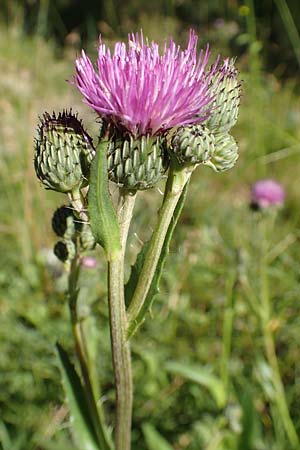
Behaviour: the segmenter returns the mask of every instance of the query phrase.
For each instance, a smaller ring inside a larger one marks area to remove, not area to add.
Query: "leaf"
[[[133,296],[136,287],[138,282],[140,272],[141,272],[150,243],[150,240],[143,245],[143,246],[136,259],[135,263],[131,268],[131,270],[130,277],[125,286],[125,301],[126,307],[128,307]]]
[[[105,450],[99,446],[98,447],[96,434],[85,397],[84,391],[79,377],[73,365],[70,361],[68,355],[62,347],[58,344],[56,345],[62,374],[63,383],[69,407],[72,420],[72,426],[77,445],[80,450]]]
[[[154,427],[149,423],[142,425],[142,428],[145,439],[148,449],[149,450],[173,450],[172,446],[168,443]]]
[[[112,260],[119,254],[121,247],[119,226],[117,217],[110,194],[108,184],[108,179],[107,156],[106,152],[107,146],[107,141],[104,140],[98,145],[95,157],[91,164],[89,183],[88,208],[90,219],[91,229],[96,242],[100,244],[104,249],[108,260]]]
[[[173,219],[169,226],[165,239],[152,282],[148,293],[144,303],[134,322],[128,327],[128,338],[132,337],[143,322],[147,313],[151,308],[156,296],[159,292],[159,286],[165,262],[169,252],[170,241],[171,241],[174,231],[182,210],[187,193],[188,185],[188,181],[183,190],[174,212]],[[129,304],[137,285],[139,274],[143,266],[147,253],[149,242],[147,242],[143,247],[136,260],[135,264],[132,268],[130,277],[125,287],[125,300],[127,305]]]
[[[259,427],[259,422],[253,401],[253,394],[248,387],[243,384],[241,391],[236,392],[242,408],[243,413],[242,418],[242,431],[239,438],[238,450],[252,450],[255,446],[255,440],[261,438],[261,431]]]
[[[170,361],[172,362],[167,362],[165,367],[168,372],[174,373],[183,377],[189,380],[197,383],[205,387],[209,390],[211,394],[214,398],[219,408],[224,408],[226,401],[226,394],[223,383],[219,378],[214,375],[207,369],[202,367],[191,365],[186,365],[182,363],[174,361]]]

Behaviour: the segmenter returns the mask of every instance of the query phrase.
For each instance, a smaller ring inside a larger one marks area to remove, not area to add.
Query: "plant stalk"
[[[190,177],[192,172],[192,168],[181,167],[174,165],[170,170],[166,186],[163,204],[159,212],[158,221],[155,229],[151,238],[150,244],[144,264],[140,274],[138,282],[130,304],[128,310],[128,317],[129,327],[134,324],[139,313],[142,308],[145,301],[151,285],[159,259],[168,229],[173,217],[174,212],[183,190]]]
[[[115,444],[116,450],[130,450],[131,444],[131,432],[133,389],[132,378],[130,345],[126,339],[127,321],[124,293],[124,260],[127,237],[135,200],[135,196],[121,191],[117,211],[118,219],[120,227],[121,247],[121,252],[116,258],[108,262],[108,291],[109,313],[113,365],[115,378],[116,396],[116,401]]]
[[[94,425],[98,441],[105,449],[112,449],[111,441],[104,424],[104,414],[101,406],[98,407],[95,397],[90,375],[90,370],[88,360],[88,356],[86,347],[84,343],[84,336],[77,310],[78,288],[78,281],[80,268],[78,261],[78,254],[72,261],[69,276],[69,305],[75,349],[80,365],[86,398]]]
[[[262,225],[262,251],[260,265],[260,278],[261,300],[261,325],[266,356],[273,373],[273,381],[275,392],[276,404],[283,423],[286,434],[293,449],[298,449],[300,444],[298,436],[290,414],[284,387],[282,380],[278,361],[273,333],[270,328],[270,322],[272,311],[270,299],[268,268],[268,255],[267,253],[269,244],[267,236],[267,227],[269,222],[264,221]],[[271,216],[271,230],[273,228],[275,216]]]

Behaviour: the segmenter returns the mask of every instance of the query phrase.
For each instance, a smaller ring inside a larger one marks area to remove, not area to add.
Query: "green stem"
[[[263,224],[262,237],[262,252],[260,266],[260,278],[261,300],[261,324],[264,344],[266,356],[273,373],[273,382],[275,390],[276,402],[279,414],[282,419],[284,427],[292,448],[297,449],[299,448],[299,439],[292,420],[290,414],[283,383],[281,378],[280,369],[278,361],[273,333],[270,329],[271,309],[269,286],[268,269],[267,252],[269,243],[267,237],[267,227],[269,223],[266,220]],[[271,225],[274,225],[274,217],[271,217],[272,223]]]
[[[117,213],[120,227],[121,247],[120,255],[116,258],[108,262],[108,292],[110,325],[112,352],[116,391],[116,409],[115,442],[116,450],[130,450],[131,444],[131,429],[133,393],[130,346],[126,339],[127,322],[124,293],[124,259],[127,237],[135,200],[135,196],[121,192]]]
[[[97,405],[91,380],[90,375],[87,350],[84,341],[85,341],[80,319],[78,316],[77,306],[78,294],[78,281],[80,269],[78,262],[78,254],[72,261],[70,269],[69,280],[69,304],[71,319],[73,335],[76,353],[78,358],[81,370],[86,398],[94,425],[98,441],[104,449],[112,449],[112,446],[110,438],[104,425],[104,415],[101,407]]]
[[[159,213],[157,224],[152,236],[146,258],[140,274],[139,279],[128,310],[128,315],[129,327],[135,322],[138,315],[143,306],[152,282],[160,255],[169,226],[172,220],[175,209],[184,188],[191,175],[192,169],[188,168],[174,166],[171,167],[168,179],[163,203]]]
[[[228,283],[226,299],[226,303],[224,307],[224,320],[223,325],[222,348],[221,373],[227,400],[229,391],[229,370],[231,354],[232,346],[232,342],[233,326],[235,310],[235,303],[237,291],[238,278],[237,271],[230,272],[228,279]]]
[[[270,366],[271,366],[273,375],[273,383],[275,388],[276,396],[276,401],[280,416],[281,416],[286,432],[292,448],[297,449],[299,448],[299,439],[292,420],[290,414],[284,388],[281,377],[280,370],[276,353],[274,338],[272,333],[269,328],[268,324],[264,324],[263,329],[264,344],[267,358]]]
[[[79,190],[75,190],[77,191],[72,191],[69,195],[69,197],[71,204],[81,220],[88,223],[89,219],[85,209],[83,196]]]

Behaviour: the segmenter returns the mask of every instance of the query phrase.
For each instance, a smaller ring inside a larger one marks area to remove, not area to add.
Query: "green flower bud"
[[[74,242],[70,240],[65,240],[63,241],[59,241],[55,244],[54,249],[54,253],[60,261],[65,262],[69,262],[75,257],[76,253],[76,248]]]
[[[38,130],[38,136],[36,140],[34,163],[37,176],[47,188],[60,192],[67,193],[78,190],[88,184],[89,167],[95,153],[90,136],[87,134],[78,118],[70,112],[64,111],[56,117],[55,113],[51,116],[47,113],[44,114]]]
[[[64,205],[57,209],[54,213],[52,220],[52,228],[55,233],[60,237],[64,237],[67,239],[73,239],[76,231],[81,231],[81,223],[79,223],[73,212],[72,207]]]
[[[110,180],[129,190],[144,190],[152,187],[161,180],[168,167],[169,160],[162,143],[161,139],[157,137],[145,136],[135,139],[131,135],[127,134],[122,136],[116,135],[111,138],[108,148],[108,170]]]
[[[210,167],[217,172],[221,172],[226,171],[232,168],[235,164],[238,158],[238,147],[234,139],[230,134],[226,133],[220,133],[215,136],[215,151],[212,158],[205,164]]]
[[[205,125],[211,130],[215,132],[228,132],[235,124],[237,120],[240,101],[241,88],[241,84],[238,78],[238,72],[234,65],[234,60],[226,59],[223,66],[214,77],[212,81],[211,91],[215,98],[212,104],[212,107],[209,119],[206,121]]]
[[[215,138],[208,128],[202,125],[191,125],[189,126],[183,126],[171,131],[167,137],[169,150],[174,153],[180,163],[195,164],[204,163],[210,159],[215,150],[214,143]]]
[[[93,250],[96,244],[94,237],[92,233],[90,225],[86,223],[84,223],[83,225],[82,223],[82,228],[80,234],[80,243],[82,250]]]

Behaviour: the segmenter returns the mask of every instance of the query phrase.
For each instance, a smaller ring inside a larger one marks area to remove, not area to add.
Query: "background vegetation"
[[[41,189],[33,171],[33,140],[38,114],[70,107],[81,114],[92,135],[97,136],[96,116],[86,108],[74,88],[64,81],[72,76],[74,58],[83,45],[94,54],[99,31],[110,43],[142,27],[149,37],[161,41],[170,34],[184,44],[190,25],[196,28],[203,44],[210,41],[214,52],[238,56],[237,62],[244,81],[240,118],[234,132],[240,148],[240,159],[235,169],[226,174],[214,174],[207,168],[199,168],[193,178],[186,206],[175,236],[160,295],[153,309],[153,315],[133,341],[135,382],[134,449],[143,450],[253,450],[284,450],[299,448],[292,430],[300,434],[300,365],[299,224],[300,103],[299,98],[300,19],[298,1],[194,1],[190,0],[114,1],[29,0],[23,1],[2,0],[0,7],[0,155],[1,248],[0,255],[0,449],[5,450],[71,450],[70,427],[54,350],[55,341],[60,340],[72,352],[72,344],[64,295],[65,279],[63,268],[51,253],[54,240],[50,225],[53,209],[64,202],[58,195]],[[82,278],[82,313],[96,345],[103,400],[108,414],[112,414],[113,388],[105,298],[105,270],[102,255],[97,254],[104,278],[98,279],[95,271],[85,269]],[[271,177],[282,183],[286,190],[286,204],[278,213],[256,214],[248,208],[251,183],[262,177]],[[160,199],[158,189],[140,195],[130,248],[133,262],[140,241],[148,238]],[[97,324],[90,323],[90,310],[96,313]],[[278,360],[278,368],[272,352],[272,341]],[[276,379],[280,370],[282,384]],[[88,292],[91,302],[85,305]]]

